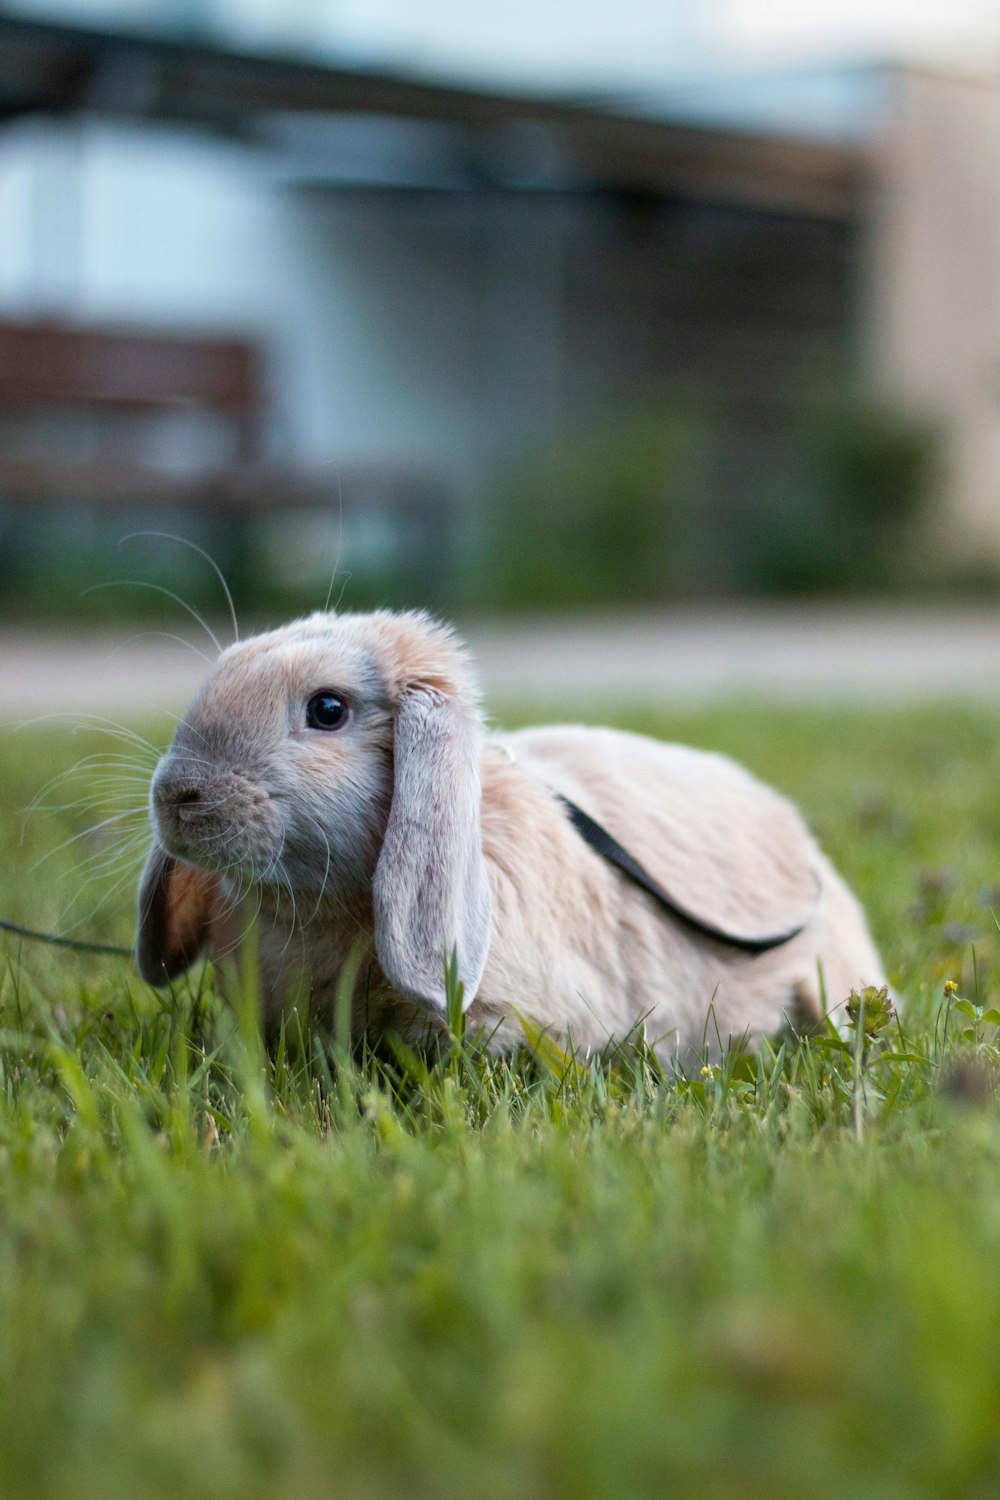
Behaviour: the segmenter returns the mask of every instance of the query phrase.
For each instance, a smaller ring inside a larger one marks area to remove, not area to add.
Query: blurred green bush
[[[917,414],[860,398],[857,394],[840,394],[808,403],[793,414],[790,433],[794,454],[794,488],[757,513],[746,537],[744,583],[749,593],[861,592],[903,587],[914,582],[947,582],[947,560],[939,558],[931,570],[921,552],[921,536],[940,478],[941,442],[935,426]]]
[[[937,559],[937,576],[931,578],[919,542],[939,477],[940,442],[935,429],[918,415],[842,394],[760,415],[756,428],[744,413],[695,399],[663,398],[571,435],[538,456],[497,493],[492,512],[483,599],[497,606],[526,608],[656,603],[678,596],[725,594],[847,593],[947,581],[944,560]]]
[[[691,513],[695,510],[704,440],[704,420],[695,403],[681,400],[660,400],[603,418],[587,430],[574,432],[524,462],[497,491],[490,510],[481,600],[496,606],[518,608],[586,606],[658,601],[682,591],[693,560]]]

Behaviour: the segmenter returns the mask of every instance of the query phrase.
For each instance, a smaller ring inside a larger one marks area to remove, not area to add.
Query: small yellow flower
[[[958,986],[956,982],[952,980],[947,980],[944,985],[944,995],[949,998],[955,996],[958,992]]]
[[[718,1070],[716,1066],[711,1064],[704,1064],[701,1069],[701,1076],[709,1081],[715,1078]]]
[[[857,1026],[863,1014],[863,1022],[865,1033],[872,1038],[888,1026],[894,1018],[895,1012],[886,987],[866,986],[859,992],[852,989],[847,1004],[847,1012],[851,1025]]]

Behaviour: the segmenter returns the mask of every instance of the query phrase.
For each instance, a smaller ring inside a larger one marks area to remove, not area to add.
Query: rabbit
[[[295,1012],[310,1023],[331,1024],[341,969],[361,956],[351,1004],[352,1031],[375,1042],[393,1031],[412,1045],[442,1044],[446,1026],[445,959],[452,954],[464,989],[467,1022],[495,1053],[515,1049],[534,1028],[564,1046],[596,1052],[641,1032],[664,1060],[717,1054],[732,1042],[758,1041],[784,1025],[822,1023],[823,982],[832,1006],[861,984],[884,984],[883,969],[859,906],[790,803],[724,756],[611,729],[566,725],[488,734],[469,657],[451,628],[420,612],[318,614],[232,645],[217,661],[157,766],[150,788],[154,843],[139,884],[136,955],[139,971],[154,986],[168,983],[208,950],[224,978],[253,950],[265,1024],[272,1035]],[[582,838],[564,798],[604,826],[688,914],[668,910]],[[725,937],[786,931],[794,934],[765,952],[749,953]]]

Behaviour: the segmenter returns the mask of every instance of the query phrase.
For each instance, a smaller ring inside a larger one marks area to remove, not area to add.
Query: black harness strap
[[[690,928],[717,941],[750,953],[764,953],[789,942],[803,931],[810,918],[790,930],[764,937],[749,937],[730,933],[696,916],[670,895],[608,831],[569,799],[557,793],[557,799],[563,805],[575,829],[589,846],[655,899],[674,917]],[[18,937],[82,952],[132,958],[131,949],[53,935],[24,927],[0,917],[0,929]],[[814,875],[819,894],[819,882]]]
[[[21,926],[5,919],[0,918],[0,930],[27,940],[43,942],[49,945],[67,948],[75,951],[129,958],[133,957],[132,950],[116,946],[54,935]]]
[[[620,870],[637,885],[651,895],[673,916],[692,929],[715,940],[751,953],[764,953],[791,941],[803,931],[811,916],[794,928],[777,934],[763,937],[749,937],[730,933],[705,921],[689,911],[667,892],[622,845],[602,826],[566,797],[556,794],[580,836],[601,856]]]

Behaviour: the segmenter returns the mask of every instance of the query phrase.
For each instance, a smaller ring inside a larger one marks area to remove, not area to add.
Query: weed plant
[[[788,1036],[680,1079],[636,1039],[601,1060],[574,1055],[535,1035],[516,1059],[492,1060],[469,1034],[435,1067],[401,1049],[381,1058],[348,1050],[344,1037],[288,1036],[266,1057],[251,1004],[222,1008],[204,971],[160,998],[122,964],[0,940],[0,1494],[37,1497],[212,1497],[647,1497],[993,1497],[1000,1487],[1000,1135],[995,1093],[1000,1057],[995,900],[1000,719],[986,712],[929,710],[874,715],[739,707],[692,715],[632,715],[629,725],[729,750],[797,797],[868,906],[898,992],[895,1015],[873,994],[856,997],[853,1026],[804,1041]],[[114,825],[58,848],[115,808],[139,807],[143,757],[102,789],[102,741],[44,731],[0,737],[0,912],[40,926],[86,919],[89,933],[127,942],[134,879],[123,864],[66,910]],[[56,787],[22,831],[19,811],[50,777],[95,753],[74,777],[85,803]]]

